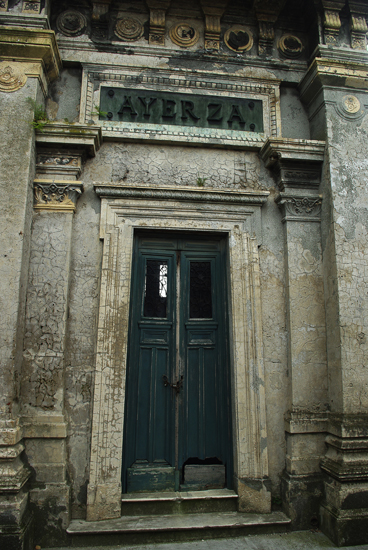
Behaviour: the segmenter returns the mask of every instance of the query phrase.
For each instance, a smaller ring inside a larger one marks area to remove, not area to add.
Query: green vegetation
[[[203,187],[207,179],[207,178],[198,177],[197,180],[197,184],[199,187]]]
[[[100,117],[106,117],[108,113],[107,111],[101,111],[98,105],[96,105],[94,106],[95,110],[90,114],[95,115],[96,115]]]
[[[33,110],[33,116],[34,114],[33,121],[29,124],[36,130],[42,132],[44,127],[49,121],[46,112],[42,104],[37,104],[32,98],[28,97],[27,101]]]

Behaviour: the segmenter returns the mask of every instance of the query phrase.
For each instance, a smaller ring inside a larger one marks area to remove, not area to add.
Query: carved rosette
[[[34,182],[34,209],[37,210],[62,211],[75,211],[77,199],[83,193],[83,184],[70,181],[58,181],[36,180]]]
[[[193,46],[197,42],[199,38],[199,34],[196,28],[192,26],[185,23],[179,23],[171,28],[169,34],[172,41],[176,44],[182,47],[189,47]]]
[[[305,196],[290,195],[282,193],[277,197],[276,202],[280,208],[283,214],[283,221],[320,221],[320,216],[322,200],[321,196],[317,195]]]
[[[240,53],[248,51],[252,48],[253,44],[253,37],[251,33],[243,27],[239,26],[233,26],[225,32],[224,39],[226,45],[230,49],[236,52]]]
[[[141,38],[143,34],[143,25],[137,19],[129,17],[119,19],[116,23],[114,31],[115,35],[120,39],[126,41],[135,41]]]
[[[27,76],[22,73],[16,65],[12,65],[11,63],[4,62],[0,64],[0,91],[7,92],[13,92],[23,87],[27,80]]]
[[[291,58],[296,58],[300,57],[302,53],[304,48],[302,43],[300,39],[293,35],[288,34],[281,37],[278,44],[278,48],[281,54],[286,57]]]
[[[0,0],[0,12],[3,11],[7,11],[8,7],[8,0]]]
[[[83,14],[73,9],[69,9],[61,13],[58,17],[56,23],[57,28],[59,32],[66,36],[71,37],[77,36],[83,34],[87,26],[87,20]]]

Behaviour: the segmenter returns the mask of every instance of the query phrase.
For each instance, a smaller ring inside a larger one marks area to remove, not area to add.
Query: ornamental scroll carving
[[[35,198],[34,209],[37,210],[64,211],[75,211],[77,199],[83,193],[83,185],[80,183],[68,182],[64,181],[60,182],[52,182],[37,180],[34,183],[34,200]]]
[[[321,209],[322,200],[320,196],[298,197],[300,196],[288,196],[281,194],[276,200],[276,201],[283,212],[284,220],[302,219],[309,221],[319,221],[319,217]]]

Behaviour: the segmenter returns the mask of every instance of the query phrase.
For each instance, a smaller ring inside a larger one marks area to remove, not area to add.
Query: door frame
[[[233,433],[233,456],[234,486],[238,493],[240,510],[262,513],[270,511],[271,495],[267,488],[268,461],[261,311],[261,297],[258,246],[261,242],[261,206],[267,201],[268,191],[237,192],[191,188],[163,188],[143,186],[130,187],[101,184],[94,187],[101,199],[100,237],[103,241],[103,251],[96,355],[89,483],[87,493],[87,521],[121,517],[121,483],[128,331],[129,325],[130,293],[134,232],[138,228],[165,231],[206,232],[227,234],[229,252],[228,265],[230,374]]]

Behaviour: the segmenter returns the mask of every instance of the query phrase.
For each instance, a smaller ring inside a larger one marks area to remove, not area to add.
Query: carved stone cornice
[[[83,193],[83,184],[80,182],[76,182],[64,180],[55,181],[43,180],[39,179],[34,181],[34,209],[37,210],[60,211],[70,211],[74,212],[76,208],[76,204],[78,197]]]
[[[83,152],[87,155],[93,157],[96,155],[96,151],[100,148],[102,141],[102,134],[100,126],[77,124],[67,124],[59,123],[51,123],[47,124],[43,127],[42,132],[36,132],[36,142],[38,146],[49,147],[53,147],[59,150],[63,147],[67,149],[76,149]]]
[[[166,12],[170,5],[172,0],[145,0],[150,12],[149,43],[153,45],[165,45],[165,30]]]
[[[182,201],[205,202],[234,203],[240,203],[260,206],[266,202],[269,195],[269,191],[240,192],[217,190],[214,189],[206,190],[188,187],[174,188],[139,186],[122,186],[100,183],[102,184],[95,184],[94,188],[97,195],[102,198],[131,198],[149,200],[169,200]]]
[[[11,27],[0,25],[0,57],[2,61],[23,62],[35,64],[38,63],[42,65],[42,69],[46,79],[48,82],[58,77],[61,67],[61,60],[54,32],[49,30],[44,30],[16,27]]]
[[[221,23],[220,25],[221,18],[225,11],[229,0],[200,0],[202,10],[205,16],[205,49],[210,50],[219,50],[221,29]]]
[[[360,89],[367,90],[368,86],[368,57],[366,52],[357,52],[356,50],[352,56],[352,52],[338,52],[334,57],[333,50],[329,53],[326,47],[320,47],[315,51],[316,56],[322,55],[314,59],[299,86],[301,96],[304,102],[308,104],[317,94],[323,86],[335,87],[337,88],[352,87],[358,91]]]
[[[299,194],[301,190],[315,192],[319,186],[321,173],[321,166],[324,159],[325,142],[313,140],[299,140],[279,138],[269,138],[260,151],[260,156],[267,168],[271,170],[279,187],[283,191],[293,191],[298,190]]]

